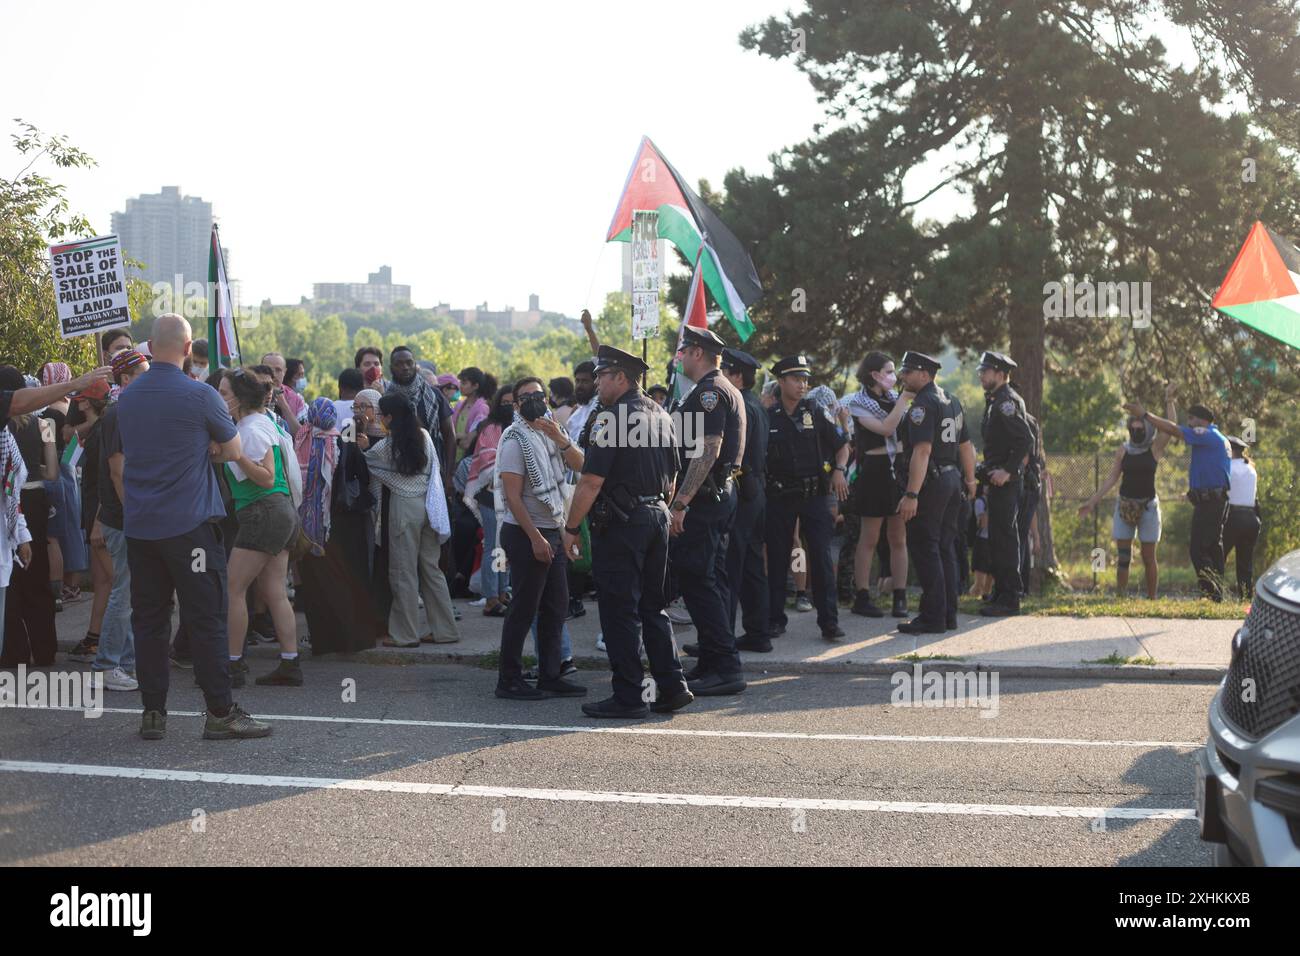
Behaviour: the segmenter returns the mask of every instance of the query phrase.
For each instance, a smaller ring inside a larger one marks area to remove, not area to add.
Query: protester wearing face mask
[[[856,615],[878,618],[886,613],[872,602],[869,590],[871,562],[876,551],[883,524],[890,547],[890,577],[898,584],[905,584],[907,576],[906,524],[898,511],[899,488],[893,469],[893,460],[898,451],[897,429],[913,395],[896,391],[897,377],[894,360],[882,352],[872,351],[861,361],[857,374],[861,389],[847,398],[845,404],[853,418],[853,439],[858,466],[849,511],[859,516],[860,531],[855,554],[855,598],[851,611]],[[905,587],[894,587],[892,597],[892,615],[900,619],[908,616]]]
[[[1167,433],[1160,433],[1142,417],[1133,415],[1126,422],[1128,441],[1118,450],[1106,481],[1079,509],[1080,516],[1088,515],[1119,483],[1119,496],[1116,502],[1112,525],[1117,554],[1116,569],[1118,594],[1123,595],[1127,593],[1134,537],[1138,538],[1144,569],[1147,598],[1156,599],[1158,584],[1157,548],[1162,528],[1161,513],[1155,487],[1155,473],[1170,438]]]
[[[206,382],[209,372],[209,359],[208,344],[206,339],[197,339],[192,342],[192,351],[188,373],[195,381]]]
[[[308,384],[303,360],[296,358],[287,358],[286,363],[286,369],[284,379],[285,385],[292,388],[295,393],[306,402],[305,394]]]

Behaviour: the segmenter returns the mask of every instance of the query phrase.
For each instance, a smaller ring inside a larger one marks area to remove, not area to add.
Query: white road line
[[[1200,749],[1204,742],[1139,740],[1098,740],[1078,738],[1062,738],[853,734],[683,729],[655,726],[549,725],[447,721],[306,715],[275,715],[258,713],[259,720],[372,725],[568,734],[600,734],[798,740],[872,743],[919,743],[1064,746],[1156,749]],[[103,713],[139,716],[141,712],[138,708],[103,708]],[[59,707],[23,707],[14,709],[81,712],[81,708]],[[168,711],[168,717],[201,717],[202,712]]]
[[[572,790],[440,784],[385,780],[234,774],[143,768],[15,761],[0,761],[0,771],[11,772],[291,789],[340,790],[459,797],[502,798],[566,802],[636,804],[761,809],[821,810],[979,816],[999,816],[1128,820],[1195,820],[1194,808],[1092,807],[941,803],[724,795]]]

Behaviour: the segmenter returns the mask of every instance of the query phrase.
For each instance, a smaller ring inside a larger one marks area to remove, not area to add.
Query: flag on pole
[[[209,303],[208,336],[210,360],[213,368],[233,368],[239,366],[241,362],[237,328],[225,265],[219,239],[218,227],[215,223],[211,230],[209,264]]]
[[[632,213],[637,210],[658,210],[658,236],[673,242],[686,258],[697,262],[696,272],[703,271],[703,280],[743,343],[754,332],[747,310],[762,296],[762,287],[750,257],[741,243],[690,187],[647,137],[643,137],[609,228],[606,241],[631,242]]]
[[[1212,302],[1214,308],[1237,321],[1296,348],[1300,348],[1300,251],[1290,242],[1256,221]]]
[[[708,328],[708,319],[706,309],[706,299],[700,266],[700,257],[704,251],[702,243],[697,254],[689,288],[687,302],[683,313],[676,345],[672,375],[669,385],[670,394],[673,399],[680,400],[684,397],[682,386],[683,375],[680,359],[675,356],[681,351],[685,327]]]
[[[75,469],[82,457],[84,449],[79,440],[79,436],[74,432],[72,439],[65,447],[61,460],[61,464]]]

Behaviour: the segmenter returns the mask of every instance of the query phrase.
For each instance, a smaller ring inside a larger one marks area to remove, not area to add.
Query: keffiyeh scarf
[[[303,468],[303,500],[299,510],[303,531],[312,543],[312,554],[318,557],[323,555],[329,538],[333,480],[337,464],[337,410],[331,400],[321,397],[313,402],[307,411],[307,427],[300,428],[295,438],[296,451],[300,462],[306,461]]]
[[[395,381],[390,384],[387,394],[400,393],[406,396],[412,405],[422,426],[432,433],[441,426],[438,420],[438,401],[432,387],[417,373],[411,382],[404,385]]]
[[[16,441],[9,427],[0,427],[0,494],[3,498],[3,518],[6,530],[6,540],[12,543],[16,540],[20,505],[21,490],[27,479],[27,470]]]
[[[850,396],[843,402],[854,418],[868,417],[883,421],[887,419],[898,400],[898,393],[890,388],[883,397],[879,397],[864,387]],[[895,435],[885,436],[885,445],[887,453],[892,460],[900,448]]]
[[[499,467],[502,452],[507,442],[516,441],[520,446],[526,474],[532,493],[546,504],[559,526],[563,528],[566,518],[566,500],[560,485],[564,481],[565,467],[557,447],[543,434],[530,427],[516,410],[513,423],[505,429],[499,441],[493,481],[494,506],[499,515],[507,512]]]

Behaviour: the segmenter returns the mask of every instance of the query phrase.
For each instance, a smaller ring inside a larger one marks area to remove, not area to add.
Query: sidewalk
[[[841,607],[840,624],[848,635],[836,644],[821,639],[814,613],[789,612],[788,633],[774,641],[772,654],[741,654],[751,674],[829,672],[893,673],[916,662],[934,658],[937,666],[993,669],[1006,676],[1221,680],[1230,661],[1230,643],[1239,621],[1136,618],[1023,617],[994,619],[961,614],[957,631],[942,635],[899,635],[895,618],[870,619],[854,616]],[[441,663],[473,660],[498,651],[501,619],[483,617],[480,610],[462,600],[454,602],[462,614],[459,643],[407,649],[376,648],[356,655],[356,660],[377,664]],[[595,648],[599,625],[595,601],[586,601],[587,614],[568,622],[575,661],[582,667],[607,668],[607,657]],[[87,596],[70,605],[57,617],[60,651],[69,651],[86,632],[91,600]],[[1095,663],[1113,656],[1124,659],[1155,659],[1156,665]],[[694,628],[675,628],[678,645],[696,641]],[[251,657],[273,656],[274,646],[261,645],[248,649]],[[299,614],[299,634],[307,633],[305,618]],[[534,653],[530,640],[524,652]]]

